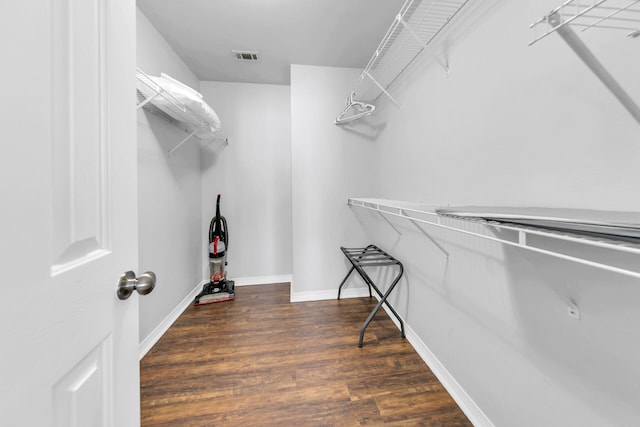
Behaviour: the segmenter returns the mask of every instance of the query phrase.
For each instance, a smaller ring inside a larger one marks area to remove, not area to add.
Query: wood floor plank
[[[363,322],[375,305],[375,299],[365,298],[297,303],[289,303],[289,284],[236,287],[236,300],[187,309],[141,362],[141,426],[349,426],[372,425],[407,426],[467,426],[472,425],[385,313],[381,310],[366,330],[364,348],[357,348],[358,335]]]

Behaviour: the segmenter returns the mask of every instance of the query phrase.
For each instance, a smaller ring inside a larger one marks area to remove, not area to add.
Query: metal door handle
[[[120,300],[126,300],[133,292],[135,290],[141,295],[147,295],[154,289],[156,281],[156,277],[155,273],[148,271],[137,277],[133,271],[127,271],[121,275],[118,285],[117,291],[117,295]]]

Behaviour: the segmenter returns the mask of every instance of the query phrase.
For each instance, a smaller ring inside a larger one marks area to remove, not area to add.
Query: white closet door
[[[0,257],[2,264],[0,287],[0,424],[8,426],[139,426],[138,295],[122,301],[115,296],[121,273],[137,268],[137,166],[135,116],[135,2],[131,0],[29,0],[1,2],[0,11],[0,38],[2,46],[2,94],[0,174],[2,202]]]

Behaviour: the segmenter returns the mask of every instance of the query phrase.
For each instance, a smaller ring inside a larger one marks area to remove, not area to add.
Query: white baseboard
[[[193,302],[195,298],[201,290],[203,286],[207,281],[203,280],[165,317],[139,345],[139,360],[141,360],[148,352],[166,332],[188,306]]]
[[[412,328],[403,320],[405,327],[405,332],[406,338],[437,378],[475,427],[494,427],[494,425],[486,415],[464,390]],[[399,330],[400,324],[397,318],[387,311],[389,317]],[[368,296],[367,288],[354,289],[357,290],[362,290],[366,293],[358,296]],[[372,295],[379,301],[380,297],[375,293]],[[386,305],[381,306],[386,312]]]
[[[475,427],[494,427],[494,425],[490,420],[465,391],[457,382],[454,378],[409,325],[405,324],[405,330],[407,339],[430,369]]]
[[[307,292],[292,292],[290,296],[290,302],[298,302],[315,301],[336,299],[338,290],[333,288],[332,290],[328,290]],[[368,297],[369,293],[368,288],[365,287],[342,289],[341,298],[349,298]]]
[[[292,275],[290,274],[288,275],[260,276],[242,277],[232,277],[229,279],[234,280],[236,286],[262,285],[264,284],[287,283],[291,283],[292,279]]]

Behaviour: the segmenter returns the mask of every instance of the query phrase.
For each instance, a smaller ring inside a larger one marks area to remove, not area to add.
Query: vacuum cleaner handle
[[[226,248],[228,249],[229,234],[227,226],[226,218],[223,216],[220,217],[221,220],[223,232],[221,239],[224,243]]]
[[[220,200],[221,196],[219,193],[217,197],[216,208],[216,216],[212,220],[210,224],[209,235],[209,243],[213,242],[216,236],[220,240],[224,242],[226,247],[228,247],[228,230],[227,225],[226,218],[220,215]]]

